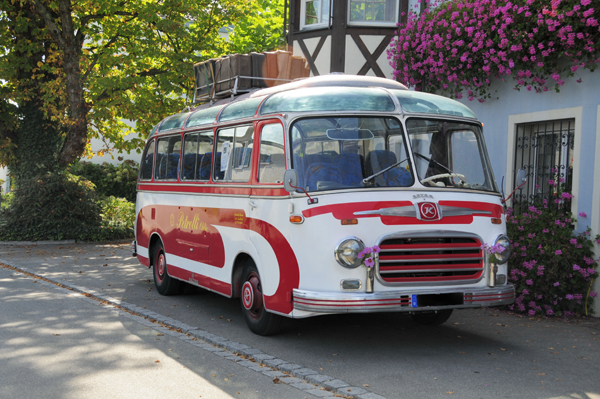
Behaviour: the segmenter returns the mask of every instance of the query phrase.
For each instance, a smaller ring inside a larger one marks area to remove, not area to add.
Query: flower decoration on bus
[[[486,243],[481,246],[481,248],[484,252],[488,254],[489,259],[491,263],[506,263],[502,261],[504,257],[499,255],[501,254],[506,250],[505,246],[500,243],[495,244],[490,246],[490,245]]]
[[[358,255],[358,259],[363,259],[363,262],[367,268],[373,268],[375,264],[375,259],[374,261],[375,254],[379,253],[380,252],[380,248],[376,245],[372,247],[367,247],[361,251]]]

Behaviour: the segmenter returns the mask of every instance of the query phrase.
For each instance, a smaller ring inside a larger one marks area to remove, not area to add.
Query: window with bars
[[[531,203],[541,201],[545,199],[553,203],[558,189],[556,185],[549,184],[550,180],[562,186],[562,191],[571,191],[572,183],[574,138],[575,120],[571,119],[558,120],[523,124],[517,125],[514,167],[514,190],[520,183],[516,181],[516,175],[519,169],[525,169],[527,182],[513,194],[515,206],[521,205],[526,206]]]

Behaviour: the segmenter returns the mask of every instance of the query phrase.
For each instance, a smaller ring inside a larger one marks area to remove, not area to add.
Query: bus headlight
[[[345,239],[338,244],[335,250],[335,257],[337,262],[343,267],[352,269],[357,267],[361,265],[362,260],[358,258],[358,255],[365,247],[364,243],[359,239],[355,237],[351,237],[346,239]]]
[[[505,235],[499,235],[495,241],[494,245],[499,245],[504,247],[504,251],[494,254],[497,259],[497,264],[503,264],[507,262],[511,254],[511,247],[509,238]]]

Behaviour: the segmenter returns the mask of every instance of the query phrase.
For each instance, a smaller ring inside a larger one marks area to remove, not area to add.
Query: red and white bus
[[[305,79],[214,102],[164,119],[150,134],[141,162],[138,186],[134,250],[141,264],[152,269],[159,294],[175,295],[185,282],[239,300],[249,328],[259,335],[273,334],[280,328],[282,317],[300,318],[323,314],[363,312],[410,312],[417,322],[431,325],[446,322],[453,309],[512,304],[515,290],[507,280],[507,261],[510,252],[505,213],[485,147],[482,124],[468,107],[446,97],[411,91],[393,80],[338,74]],[[488,255],[487,247],[506,250]]]

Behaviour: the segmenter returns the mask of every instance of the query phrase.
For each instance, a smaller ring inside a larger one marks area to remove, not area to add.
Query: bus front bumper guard
[[[512,284],[492,288],[486,287],[471,289],[447,289],[435,291],[412,291],[408,290],[396,291],[386,291],[370,293],[359,292],[355,293],[344,292],[338,293],[309,291],[293,289],[293,299],[294,309],[311,312],[324,313],[356,313],[379,312],[408,312],[457,308],[473,308],[506,305],[512,304],[515,300],[515,290]]]

